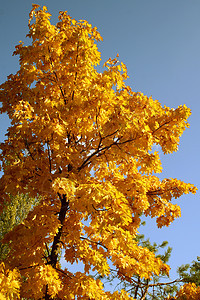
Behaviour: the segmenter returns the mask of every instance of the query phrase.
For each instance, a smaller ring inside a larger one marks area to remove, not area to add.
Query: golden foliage
[[[176,296],[174,299],[181,300],[196,300],[200,299],[200,287],[195,285],[194,283],[186,283],[181,287]]]
[[[1,263],[0,266],[0,299],[4,300],[15,299],[19,299],[20,280],[20,276],[19,272],[15,269],[12,271],[7,268],[6,268],[4,263]]]
[[[32,39],[32,43],[26,47],[21,41],[16,47],[14,55],[19,55],[20,69],[15,75],[11,74],[6,82],[0,86],[1,113],[7,112],[12,121],[5,142],[1,144],[1,152],[0,157],[4,174],[0,180],[0,197],[3,203],[8,194],[27,193],[32,197],[41,196],[40,204],[31,211],[25,221],[5,237],[5,242],[10,242],[11,251],[7,259],[8,268],[16,268],[22,277],[21,282],[21,297],[30,296],[35,299],[45,298],[78,299],[131,299],[125,291],[112,293],[104,292],[102,282],[89,277],[90,270],[96,271],[103,276],[109,275],[111,262],[117,277],[128,281],[135,274],[148,279],[153,274],[168,273],[169,267],[146,248],[139,246],[136,241],[141,214],[157,218],[158,227],[167,226],[176,218],[180,216],[180,208],[171,202],[172,198],[177,198],[190,192],[195,193],[196,187],[176,179],[165,179],[161,181],[155,174],[162,171],[159,153],[153,151],[155,145],[159,145],[165,154],[177,151],[180,137],[188,125],[187,120],[190,115],[190,109],[183,105],[175,109],[164,107],[158,101],[139,93],[135,93],[125,83],[127,76],[126,66],[117,59],[109,59],[104,65],[104,73],[99,73],[96,67],[100,61],[100,53],[95,42],[102,40],[99,32],[84,20],[75,21],[65,12],[60,12],[59,21],[55,26],[50,23],[50,15],[45,7],[41,8],[34,4],[30,16],[28,37]],[[71,273],[68,269],[63,270],[59,264],[59,252],[61,248],[66,262],[73,264],[81,261],[84,265],[84,272]]]

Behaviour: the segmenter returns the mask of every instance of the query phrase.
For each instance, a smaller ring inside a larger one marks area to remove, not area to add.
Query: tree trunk
[[[61,239],[63,228],[64,221],[66,216],[66,213],[69,208],[69,200],[66,199],[66,195],[62,195],[58,193],[59,198],[61,202],[61,206],[58,218],[61,224],[61,225],[56,235],[55,235],[53,243],[51,249],[51,253],[49,256],[49,260],[48,264],[50,264],[55,269],[58,261],[58,254],[60,246]],[[46,287],[45,296],[45,300],[47,300],[52,299],[50,295],[48,293],[48,284]]]

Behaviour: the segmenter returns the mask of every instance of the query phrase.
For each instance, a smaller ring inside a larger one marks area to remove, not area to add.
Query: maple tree
[[[1,276],[4,280],[4,294],[12,292],[13,297],[36,299],[132,299],[125,290],[113,292],[104,291],[102,282],[91,277],[91,272],[96,271],[102,276],[109,276],[111,264],[120,280],[129,281],[134,274],[146,279],[155,274],[166,274],[170,268],[149,249],[138,244],[136,238],[141,221],[141,214],[156,218],[158,227],[167,226],[180,214],[180,207],[170,201],[190,192],[195,193],[196,188],[177,179],[165,179],[161,181],[155,174],[162,171],[159,153],[152,150],[155,145],[159,145],[165,154],[177,151],[180,137],[188,125],[187,120],[190,115],[190,109],[183,104],[176,109],[163,106],[158,101],[132,90],[125,82],[127,75],[126,65],[118,62],[118,58],[110,59],[104,64],[105,70],[101,73],[96,70],[101,57],[96,43],[102,39],[96,28],[84,20],[76,21],[65,12],[60,12],[58,24],[52,26],[47,8],[33,5],[30,16],[28,37],[33,41],[27,46],[20,42],[13,55],[19,55],[20,68],[16,74],[8,76],[8,80],[0,86],[1,113],[7,113],[11,121],[6,140],[1,145],[1,162],[3,174],[0,180],[0,198],[2,202],[10,200],[8,194],[28,193],[30,197],[41,197],[40,203],[30,212],[25,220],[5,236],[4,242],[10,242],[10,251],[5,261],[1,266]],[[69,264],[83,263],[84,271],[73,272]],[[67,265],[58,263],[60,250]],[[10,284],[6,283],[11,275]]]

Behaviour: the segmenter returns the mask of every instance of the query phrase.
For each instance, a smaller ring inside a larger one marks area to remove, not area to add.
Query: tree
[[[4,261],[9,251],[9,244],[6,244],[2,242],[3,239],[6,234],[6,233],[10,232],[13,228],[19,224],[21,224],[23,221],[27,216],[29,212],[33,207],[39,203],[39,199],[35,198],[30,198],[28,195],[24,194],[18,194],[14,197],[11,195],[9,195],[10,199],[10,202],[5,203],[5,206],[3,210],[0,215],[0,262]]]
[[[178,272],[180,277],[183,281],[183,282],[188,283],[194,283],[198,286],[200,286],[200,257],[197,257],[197,261],[193,261],[191,265],[189,264],[182,265],[182,266],[178,268]]]
[[[6,268],[19,271],[21,278],[20,298],[37,299],[131,299],[124,290],[112,293],[104,291],[101,281],[90,277],[92,271],[97,272],[102,276],[109,275],[111,263],[121,281],[128,281],[134,274],[146,279],[155,274],[168,273],[169,267],[157,256],[145,247],[139,246],[136,240],[141,214],[157,218],[157,227],[168,226],[175,218],[180,216],[180,207],[170,201],[190,192],[195,193],[196,187],[176,179],[167,179],[161,180],[156,176],[162,169],[158,152],[153,152],[154,144],[159,145],[165,154],[178,150],[179,139],[188,124],[187,120],[191,112],[184,104],[174,110],[162,105],[158,101],[139,93],[134,92],[125,83],[127,76],[126,65],[118,62],[118,58],[108,60],[104,65],[105,70],[100,74],[95,67],[101,62],[96,43],[102,39],[96,28],[84,20],[76,21],[65,12],[60,12],[59,21],[55,26],[50,23],[50,15],[45,7],[41,8],[34,4],[30,16],[28,37],[33,41],[26,47],[21,41],[13,55],[19,55],[20,69],[15,75],[10,75],[7,81],[0,86],[1,112],[8,114],[12,122],[7,134],[7,138],[1,145],[1,160],[4,173],[0,180],[0,199],[10,201],[6,194],[28,193],[30,197],[42,196],[40,204],[31,211],[24,222],[7,234],[4,240],[10,243],[11,250],[5,262]],[[66,262],[73,265],[82,261],[85,270],[75,272],[65,264],[59,265],[59,252],[61,248]]]

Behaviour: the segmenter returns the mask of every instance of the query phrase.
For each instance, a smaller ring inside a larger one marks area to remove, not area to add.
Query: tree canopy
[[[144,279],[170,271],[169,267],[149,249],[138,244],[136,237],[141,221],[141,215],[155,217],[158,227],[167,226],[176,218],[180,216],[180,207],[170,201],[190,192],[195,193],[196,187],[176,179],[168,179],[160,180],[156,173],[160,173],[162,169],[159,152],[154,151],[154,146],[158,144],[165,154],[177,151],[180,137],[188,125],[187,120],[191,113],[185,104],[175,109],[160,105],[159,101],[134,91],[126,84],[127,74],[126,66],[118,61],[118,57],[108,60],[104,65],[104,71],[99,72],[97,66],[100,62],[100,54],[96,44],[102,39],[97,29],[84,20],[76,21],[65,12],[60,12],[58,24],[52,26],[47,8],[33,5],[30,16],[28,37],[32,40],[27,46],[22,42],[17,45],[14,55],[19,55],[20,68],[16,74],[8,76],[7,81],[0,86],[1,113],[7,113],[11,121],[6,140],[1,145],[0,157],[3,174],[0,180],[0,198],[2,203],[9,200],[8,194],[27,193],[31,197],[41,196],[40,204],[31,211],[23,222],[6,235],[4,241],[10,243],[10,251],[1,269],[3,278],[13,275],[9,285],[4,282],[3,293],[33,299],[132,299],[125,291],[111,293],[104,290],[101,280],[92,278],[90,274],[94,271],[103,276],[109,276],[111,265],[120,279],[129,282],[132,276],[137,275]],[[68,264],[76,265],[79,261],[84,265],[84,271],[75,271]],[[62,258],[66,263],[59,264],[59,254],[62,250]]]

